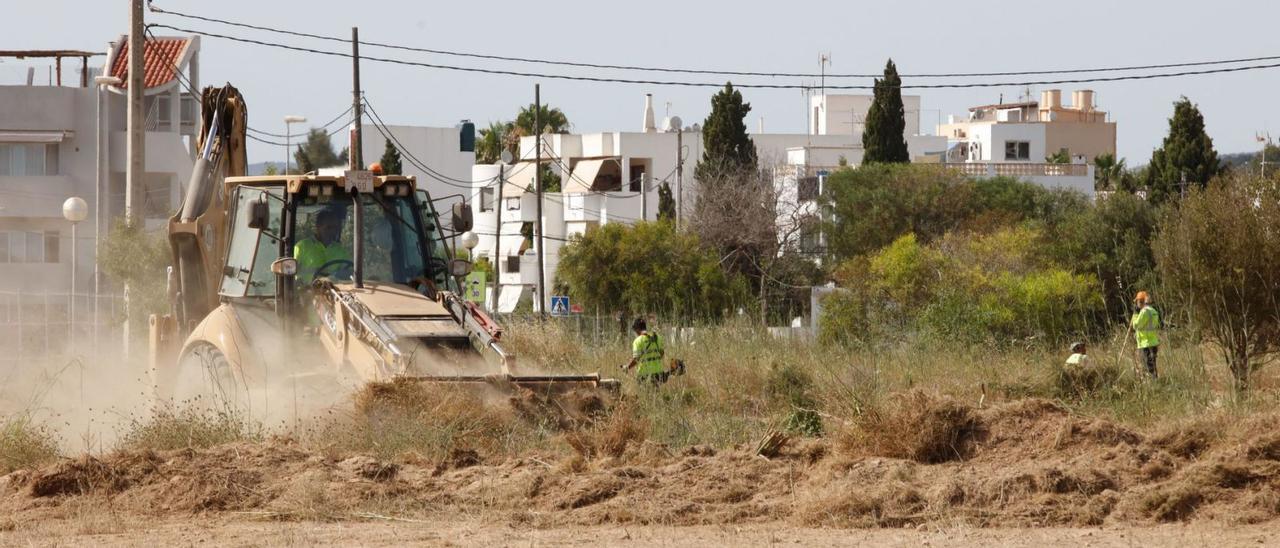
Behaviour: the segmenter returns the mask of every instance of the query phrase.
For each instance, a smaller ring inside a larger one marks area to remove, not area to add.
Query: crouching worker
[[[1066,359],[1066,366],[1074,368],[1081,368],[1086,367],[1089,363],[1086,346],[1084,342],[1076,342],[1071,345],[1070,350],[1073,353]]]
[[[632,359],[622,367],[625,371],[637,368],[636,376],[638,381],[659,385],[667,381],[670,374],[664,366],[664,359],[665,353],[661,337],[656,333],[648,333],[645,319],[637,318],[632,325],[632,329],[637,335],[632,344]]]

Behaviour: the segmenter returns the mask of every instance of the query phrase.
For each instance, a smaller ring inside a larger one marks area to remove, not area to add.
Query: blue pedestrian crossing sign
[[[551,301],[550,312],[552,316],[566,316],[570,315],[570,302],[568,296],[551,296]]]

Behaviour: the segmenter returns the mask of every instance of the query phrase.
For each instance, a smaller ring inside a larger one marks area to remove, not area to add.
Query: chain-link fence
[[[0,368],[7,368],[13,364],[34,359],[67,356],[92,352],[96,335],[101,342],[118,331],[118,322],[113,321],[121,316],[123,309],[123,299],[116,295],[102,295],[97,298],[96,316],[93,295],[45,292],[0,292]]]

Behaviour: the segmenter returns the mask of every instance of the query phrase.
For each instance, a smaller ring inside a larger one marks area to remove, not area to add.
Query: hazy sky
[[[349,36],[351,26],[360,26],[362,39],[432,48],[615,64],[764,71],[817,72],[819,51],[832,53],[831,72],[877,73],[891,55],[902,72],[978,72],[1148,64],[1280,55],[1274,36],[1280,2],[1257,0],[1074,1],[1070,2],[992,1],[696,2],[692,1],[432,2],[397,0],[334,1],[158,0],[159,7],[329,35]],[[1086,85],[1098,92],[1098,104],[1118,122],[1119,152],[1132,165],[1145,164],[1165,133],[1173,101],[1183,94],[1199,104],[1219,152],[1256,151],[1255,133],[1269,130],[1280,139],[1280,116],[1275,99],[1280,73],[1278,68],[1250,72]],[[350,105],[350,61],[344,58],[308,55],[205,37],[201,57],[202,85],[233,82],[247,97],[251,127],[283,133],[282,115],[299,114],[320,125]],[[532,103],[534,78],[474,74],[364,62],[362,86],[385,120],[392,124],[451,126],[465,118],[484,123],[513,117],[518,105]],[[543,100],[565,111],[577,132],[639,129],[645,92],[653,93],[659,119],[669,109],[690,124],[707,116],[712,89],[541,80]],[[39,2],[10,2],[0,26],[0,49],[104,49],[107,42],[127,30],[127,0],[43,0]],[[805,132],[804,99],[798,90],[744,90],[753,108],[748,125],[753,132],[761,115],[769,132]],[[361,53],[444,64],[506,68],[520,71],[720,82],[724,77],[611,72],[435,56],[365,47]],[[1018,99],[1021,87],[921,91],[924,125],[973,105]],[[344,52],[343,46],[149,14],[150,21]],[[281,159],[281,149],[255,143],[250,150],[250,162]],[[1065,98],[1075,86],[1063,86]]]

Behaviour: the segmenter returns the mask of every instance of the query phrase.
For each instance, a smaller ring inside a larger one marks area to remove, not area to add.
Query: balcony
[[[949,168],[955,169],[966,175],[992,177],[1002,176],[1013,177],[1091,177],[1090,166],[1086,164],[1064,164],[1017,162],[976,162],[972,163],[950,163],[944,164]]]

